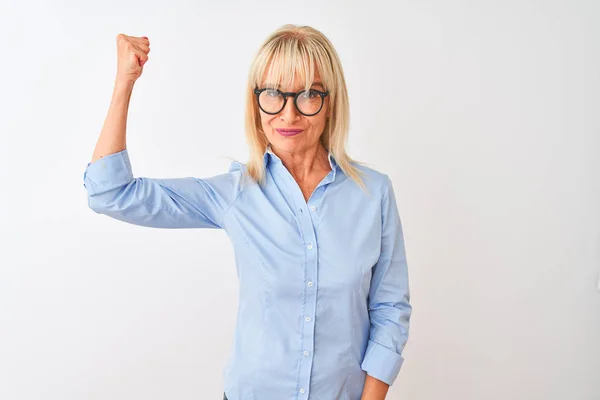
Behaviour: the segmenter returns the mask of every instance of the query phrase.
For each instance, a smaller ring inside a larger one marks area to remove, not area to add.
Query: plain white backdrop
[[[233,336],[238,288],[232,249],[225,232],[216,230],[160,230],[129,225],[92,212],[88,207],[83,175],[108,110],[116,71],[116,34],[150,37],[150,59],[132,94],[127,143],[136,177],[208,177],[226,171],[231,158],[247,161],[247,149],[243,134],[243,93],[251,58],[267,35],[284,23],[311,25],[326,34],[339,52],[345,71],[351,107],[350,155],[392,176],[404,229],[414,312],[405,363],[387,398],[399,400],[596,400],[600,398],[600,158],[600,4],[592,0],[534,1],[255,1],[105,1],[0,2],[0,398],[4,400],[96,400],[221,399],[223,389],[222,372]]]

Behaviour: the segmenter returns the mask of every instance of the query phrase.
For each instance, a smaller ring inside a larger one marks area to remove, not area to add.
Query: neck
[[[294,151],[290,152],[278,150],[271,146],[271,150],[279,157],[284,165],[296,180],[303,181],[315,173],[319,174],[325,171],[331,170],[328,158],[328,152],[324,147],[320,141],[317,144]]]

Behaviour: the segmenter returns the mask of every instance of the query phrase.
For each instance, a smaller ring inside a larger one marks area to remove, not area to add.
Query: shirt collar
[[[281,163],[281,159],[272,151],[271,144],[268,144],[263,156],[263,161],[266,168],[270,160]],[[328,151],[328,158],[330,166],[333,172],[333,178],[334,180],[337,170],[337,163],[331,152],[332,151]]]

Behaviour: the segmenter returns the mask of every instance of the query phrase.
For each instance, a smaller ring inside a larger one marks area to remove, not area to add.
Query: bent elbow
[[[134,180],[126,184],[118,186],[106,191],[95,193],[88,193],[88,207],[95,212],[99,214],[107,214],[117,212],[125,207],[127,200],[125,195],[127,187],[135,184],[135,178]]]

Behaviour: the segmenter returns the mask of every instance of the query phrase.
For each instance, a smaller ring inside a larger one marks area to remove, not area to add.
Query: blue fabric
[[[391,385],[396,379],[404,359],[402,353],[407,341],[412,308],[409,301],[408,273],[402,228],[393,187],[388,175],[359,164],[353,164],[364,172],[368,194],[347,177],[329,154],[331,170],[306,202],[299,187],[279,158],[268,148],[264,155],[268,178],[264,188],[243,175],[247,166],[234,160],[227,173],[204,178],[190,177],[166,179],[134,178],[127,149],[89,163],[84,174],[84,185],[88,192],[88,205],[94,211],[128,223],[157,228],[223,228],[233,244],[239,287],[239,299],[236,328],[229,358],[223,373],[224,387],[229,400],[281,400],[291,399],[332,400],[360,400],[367,374]]]

